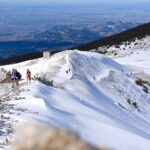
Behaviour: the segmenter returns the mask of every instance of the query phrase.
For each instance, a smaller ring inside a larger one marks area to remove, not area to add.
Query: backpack
[[[19,81],[22,77],[22,75],[17,71],[16,73],[16,77],[18,77]]]

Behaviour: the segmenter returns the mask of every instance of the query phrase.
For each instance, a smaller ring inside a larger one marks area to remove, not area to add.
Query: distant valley
[[[108,36],[116,34],[144,23],[149,21],[150,15],[150,10],[147,4],[141,5],[119,5],[114,4],[110,5],[105,5],[101,4],[101,6],[92,5],[76,6],[46,6],[14,6],[10,4],[8,5],[0,5],[0,10],[0,60],[18,55],[42,51],[47,49],[53,51],[65,49],[72,47],[82,45],[82,44],[101,39]],[[143,11],[146,9],[148,11]]]
[[[37,32],[31,33],[33,32],[27,32],[29,33],[25,35],[22,32],[22,36],[21,39],[19,34],[12,33],[10,34],[5,34],[1,32],[0,39],[0,59],[2,59],[12,57],[18,55],[35,52],[36,51],[43,51],[49,49],[52,51],[60,50],[66,48],[68,48],[80,45],[85,43],[103,38],[117,33],[121,32],[138,25],[138,23],[124,22],[121,21],[117,22],[107,22],[103,24],[97,25],[90,25],[84,26],[78,25],[70,26],[64,25],[60,26],[60,25],[50,27],[43,31]]]

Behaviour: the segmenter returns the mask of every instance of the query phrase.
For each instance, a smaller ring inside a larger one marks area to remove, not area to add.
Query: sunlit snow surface
[[[126,68],[109,58],[102,55],[90,52],[68,51],[64,51],[54,55],[48,60],[43,58],[25,62],[19,64],[4,66],[5,69],[10,70],[14,68],[18,69],[23,74],[23,78],[25,78],[25,74],[27,67],[31,70],[33,76],[41,77],[47,81],[54,81],[54,87],[48,86],[36,81],[32,81],[32,83],[28,85],[23,81],[22,81],[19,94],[25,99],[18,100],[12,99],[7,103],[13,104],[15,108],[21,108],[26,110],[17,117],[21,120],[24,119],[52,125],[77,131],[82,138],[98,146],[102,145],[117,150],[150,150],[150,94],[145,93],[140,86],[136,85],[134,79]],[[128,98],[133,102],[137,102],[138,110],[132,105],[127,102]],[[124,61],[122,60],[118,58],[118,61]]]
[[[110,53],[113,52],[117,54],[118,55],[114,55],[116,56],[110,54],[110,57],[112,57],[119,63],[127,66],[128,67],[133,69],[133,71],[142,72],[146,73],[146,74],[150,75],[150,36],[147,36],[143,38],[139,40],[139,39],[134,40],[136,41],[130,42],[125,42],[118,46],[121,48],[116,48],[115,46],[111,46],[108,50]]]

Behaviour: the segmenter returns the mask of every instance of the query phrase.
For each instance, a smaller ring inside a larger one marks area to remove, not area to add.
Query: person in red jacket
[[[28,68],[26,72],[27,83],[31,82],[31,72]]]

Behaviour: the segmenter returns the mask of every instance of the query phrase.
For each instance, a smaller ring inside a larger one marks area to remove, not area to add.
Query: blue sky
[[[26,3],[30,4],[32,3],[36,4],[41,3],[53,3],[53,4],[57,3],[61,3],[68,4],[66,3],[70,4],[73,3],[79,3],[77,4],[82,3],[89,3],[93,4],[100,3],[117,3],[115,2],[120,3],[130,3],[145,2],[149,2],[149,0],[0,0],[0,2],[9,3]]]
[[[96,5],[96,6],[100,7],[102,5],[100,4],[105,4],[105,6],[118,6],[115,4],[118,4],[123,7],[126,6],[127,9],[128,5],[130,7],[137,8],[137,6],[140,7],[144,8],[145,6],[148,7],[149,5],[148,6],[147,1],[150,5],[150,0],[0,0],[0,6],[31,6],[57,6],[55,7],[62,6],[89,6],[91,7]],[[121,4],[127,4],[125,5],[120,5]],[[111,4],[111,5],[108,4],[112,3]],[[130,5],[131,4],[133,5]]]

